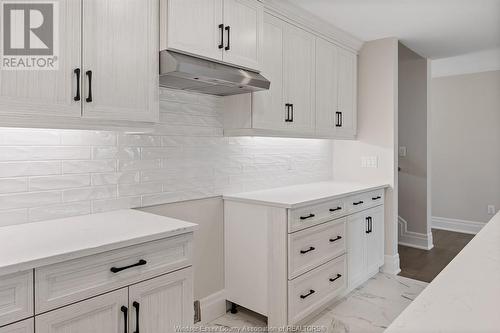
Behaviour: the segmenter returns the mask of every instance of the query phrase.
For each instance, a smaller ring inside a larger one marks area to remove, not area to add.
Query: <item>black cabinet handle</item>
[[[121,309],[122,312],[124,316],[124,333],[127,333],[128,331],[127,325],[128,323],[128,308],[126,306],[122,306]]]
[[[74,97],[74,101],[80,101],[80,76],[81,72],[80,68],[76,68],[75,70],[74,68],[74,74],[76,74],[76,84],[77,82],[76,96]]]
[[[135,267],[140,266],[146,265],[147,263],[147,261],[142,259],[140,260],[136,264],[128,265],[130,266],[120,267],[113,267],[109,270],[112,271],[110,272],[117,273],[124,270]]]
[[[303,254],[310,252],[316,249],[313,247],[311,247],[307,250],[301,250],[300,253]]]
[[[330,242],[335,242],[343,238],[341,236],[337,236],[337,237],[333,239],[329,239]]]
[[[294,120],[294,105],[292,104],[290,104],[291,111],[291,115],[290,122],[293,122]]]
[[[86,102],[92,102],[92,71],[88,70],[90,71],[86,71],[86,74],[88,78],[89,84],[89,88],[88,97],[86,98]]]
[[[140,333],[139,326],[139,320],[140,316],[139,314],[140,304],[138,302],[134,301],[133,304],[132,304],[135,309],[136,315],[136,328],[134,333]]]
[[[227,46],[225,48],[226,51],[230,50],[230,26],[226,26],[225,29],[227,32]]]
[[[375,200],[373,201],[381,199],[381,196],[376,196],[378,197],[372,197],[372,200]]]
[[[315,217],[315,214],[310,214],[307,216],[300,216],[300,220],[304,220]]]
[[[222,49],[224,46],[224,26],[225,25],[221,24],[217,27],[219,27],[221,34],[221,40],[219,45],[218,46],[219,49]]]
[[[285,122],[290,122],[292,121],[290,117],[290,110],[291,104],[287,103],[285,105],[286,111],[286,115]]]
[[[336,127],[342,127],[343,125],[343,121],[342,112],[336,112]]]
[[[343,276],[341,274],[337,274],[335,278],[330,278],[329,281],[332,282],[336,281],[337,280],[341,277]]]
[[[338,211],[342,209],[342,207],[335,207],[337,208],[332,208],[328,210],[331,212],[333,212]]]
[[[362,201],[357,201],[359,202],[355,202],[352,204],[356,206],[365,203]]]
[[[368,220],[369,226],[369,232],[370,234],[373,230],[372,226],[373,227],[372,217],[369,217],[369,222]]]
[[[369,217],[366,217],[365,222],[366,222],[365,225],[365,233],[368,234],[370,233],[369,226]]]
[[[315,293],[315,292],[316,291],[311,289],[308,293],[304,295],[300,295],[300,298],[303,299],[304,299]]]

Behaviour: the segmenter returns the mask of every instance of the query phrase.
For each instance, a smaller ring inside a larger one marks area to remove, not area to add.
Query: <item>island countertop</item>
[[[226,194],[223,196],[224,200],[236,201],[259,204],[284,208],[295,208],[328,200],[349,195],[353,195],[367,191],[381,189],[390,186],[385,183],[371,183],[371,184],[351,182],[346,182],[326,181],[299,185],[281,187],[264,190],[255,191],[231,194]]]
[[[112,250],[119,248],[156,240],[194,231],[196,224],[130,209],[58,219],[48,221],[1,227],[0,232],[0,276],[58,262]]]
[[[469,243],[451,262],[403,312],[396,319],[385,332],[390,333],[416,333],[439,332],[445,333],[476,332],[500,332],[500,213],[498,213]]]

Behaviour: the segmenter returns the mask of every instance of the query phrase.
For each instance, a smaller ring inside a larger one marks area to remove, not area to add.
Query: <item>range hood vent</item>
[[[255,91],[268,90],[270,86],[270,81],[258,73],[244,69],[230,66],[207,60],[171,51],[164,50],[160,52],[160,86],[163,87],[197,92],[211,95],[226,96],[253,92]]]

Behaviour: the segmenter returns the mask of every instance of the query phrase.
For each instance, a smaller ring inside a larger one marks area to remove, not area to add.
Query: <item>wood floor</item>
[[[401,270],[400,276],[427,282],[431,282],[441,271],[465,246],[475,235],[465,234],[441,230],[432,229],[434,248],[428,251],[399,245],[400,266]]]

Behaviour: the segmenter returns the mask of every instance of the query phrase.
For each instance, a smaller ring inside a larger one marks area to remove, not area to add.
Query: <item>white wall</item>
[[[433,140],[432,159],[432,185],[433,191],[432,216],[476,222],[488,222],[492,215],[487,214],[487,204],[493,204],[500,210],[500,70],[480,73],[434,78],[432,82],[432,136]]]
[[[406,157],[399,156],[399,165],[401,169],[398,174],[398,213],[408,231],[418,233],[426,237],[432,237],[430,230],[430,221],[428,221],[427,196],[428,192],[427,183],[427,126],[428,122],[427,111],[427,86],[428,76],[427,59],[419,55],[400,43],[399,47],[398,92],[398,139],[400,147],[406,147]]]
[[[399,269],[399,260],[397,254],[397,174],[395,169],[397,138],[398,59],[398,41],[393,37],[365,43],[359,55],[358,64],[358,141],[334,141],[334,166],[333,175],[335,180],[356,181],[370,182],[379,180],[390,184],[391,188],[387,191],[385,219],[385,244],[386,264],[384,268],[387,272],[396,273]],[[378,160],[378,168],[361,168],[361,160],[362,156],[376,156]]]
[[[325,140],[266,138],[227,138],[222,136],[221,113],[222,98],[168,90],[161,90],[161,124],[156,127],[156,135],[135,135],[115,132],[24,129],[0,129],[0,225],[40,221],[54,218],[86,214],[114,209],[146,206],[218,195],[225,192],[267,188],[278,186],[331,179],[332,142]]]

